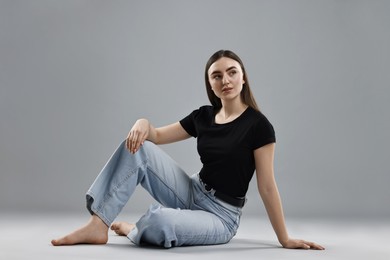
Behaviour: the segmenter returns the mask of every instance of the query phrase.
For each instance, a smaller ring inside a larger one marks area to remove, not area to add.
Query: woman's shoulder
[[[249,107],[248,109],[249,111],[248,115],[254,119],[256,120],[263,121],[268,121],[269,123],[269,121],[266,115],[262,112],[253,108]]]
[[[251,123],[252,128],[256,131],[267,129],[267,131],[274,132],[274,129],[272,124],[265,114],[262,112],[258,110],[251,108],[251,110],[248,114],[249,118],[248,118]]]
[[[214,107],[210,105],[203,105],[199,107],[198,110],[203,111],[214,111]]]
[[[214,113],[214,107],[210,105],[203,105],[198,108],[194,110],[193,110],[192,114],[195,115],[208,115]]]

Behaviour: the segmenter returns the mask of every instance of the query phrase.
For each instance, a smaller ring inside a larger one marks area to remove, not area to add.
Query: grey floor
[[[386,260],[390,259],[390,248],[389,244],[390,222],[384,220],[378,221],[366,220],[362,221],[330,220],[288,220],[287,224],[291,235],[315,241],[325,246],[326,251],[287,250],[280,247],[277,242],[275,236],[267,219],[256,219],[249,216],[243,217],[239,231],[234,239],[226,245],[190,247],[167,249],[137,247],[130,243],[126,238],[117,236],[113,233],[109,233],[109,241],[107,245],[82,245],[62,247],[54,247],[50,245],[50,240],[65,234],[84,223],[89,217],[85,214],[81,215],[35,214],[4,214],[0,215],[0,259],[111,259],[236,259],[295,259],[299,260],[310,259],[365,259]],[[121,216],[119,220],[135,221],[139,216],[133,215]]]

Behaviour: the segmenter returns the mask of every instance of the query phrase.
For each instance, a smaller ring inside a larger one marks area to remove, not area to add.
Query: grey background
[[[211,54],[220,49],[232,49],[244,60],[255,96],[262,109],[277,130],[277,146],[275,164],[276,176],[287,216],[336,218],[347,217],[361,218],[390,216],[389,157],[390,35],[390,1],[190,1],[42,1],[0,0],[0,212],[23,211],[84,211],[84,194],[106,161],[137,118],[147,117],[156,127],[178,121],[200,105],[208,104],[203,79],[204,65]],[[195,139],[162,147],[191,174],[200,169]],[[142,213],[152,201],[140,188],[124,210]],[[247,214],[265,214],[253,180],[248,195]]]

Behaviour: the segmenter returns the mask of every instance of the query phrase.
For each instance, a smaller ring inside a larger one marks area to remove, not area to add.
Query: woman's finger
[[[324,250],[325,248],[320,245],[313,242],[304,241],[306,245],[308,245],[311,249]]]
[[[126,148],[129,152],[134,153],[135,147],[136,147],[136,143],[133,138],[135,138],[131,136],[127,138],[126,141]]]
[[[134,153],[137,151],[138,139],[138,135],[139,137],[138,133],[134,133],[134,134],[131,139],[131,152]]]
[[[147,133],[143,133],[142,135],[139,135],[139,137],[137,141],[136,147],[136,151],[138,151],[140,149],[147,137]]]
[[[300,248],[307,249],[311,249],[324,250],[325,248],[313,242],[301,240],[299,246]]]
[[[134,153],[134,149],[137,137],[137,133],[133,130],[131,130],[129,134],[129,136],[127,140],[128,144],[127,142],[127,148],[130,152]]]

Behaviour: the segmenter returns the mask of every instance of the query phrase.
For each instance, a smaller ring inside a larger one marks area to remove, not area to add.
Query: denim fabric
[[[102,170],[86,194],[87,202],[87,207],[91,214],[96,214],[109,226],[116,218],[133,193],[138,184],[145,188],[159,204],[152,205],[136,224],[135,228],[128,234],[128,238],[135,244],[140,245],[144,243],[162,246],[167,248],[185,245],[202,245],[226,243],[236,234],[241,214],[241,209],[221,201],[214,196],[214,190],[206,191],[197,173],[189,177],[169,156],[153,143],[146,141],[137,153],[133,154],[129,153],[125,146],[125,142],[121,143]]]

